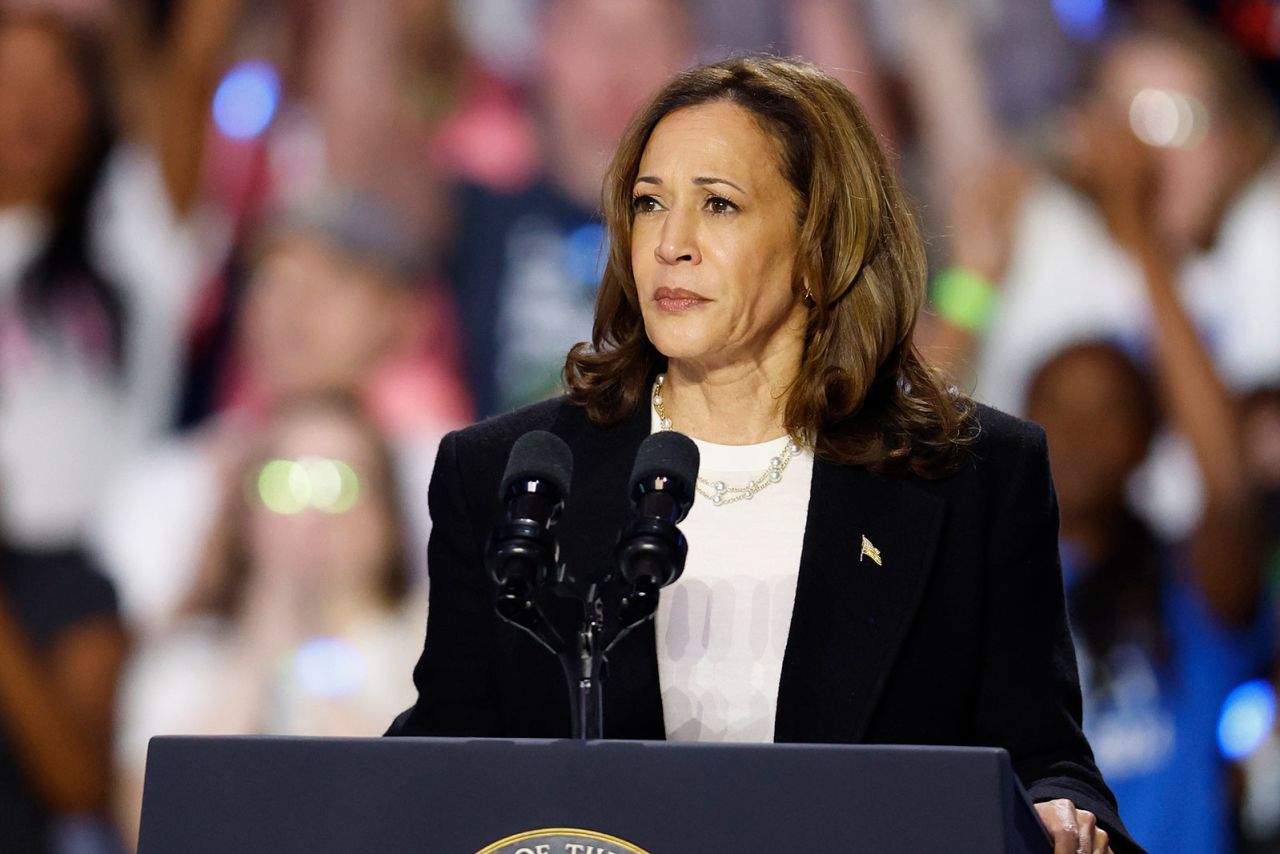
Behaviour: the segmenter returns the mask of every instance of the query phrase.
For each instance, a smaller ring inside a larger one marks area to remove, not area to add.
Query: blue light
[[[251,139],[262,133],[272,120],[280,99],[280,81],[275,69],[268,63],[258,60],[249,60],[238,63],[230,68],[218,86],[213,99],[213,117],[218,128],[228,138],[243,140]]]
[[[367,675],[364,657],[356,647],[346,640],[334,637],[315,637],[303,644],[296,652],[294,660],[294,675],[304,690],[312,695],[324,698],[338,698],[351,696],[357,692],[365,682]]]
[[[1218,740],[1221,753],[1229,760],[1240,759],[1252,753],[1262,742],[1271,730],[1275,720],[1276,706],[1276,696],[1273,686],[1265,679],[1255,679],[1236,686],[1224,701],[1218,727]]]
[[[590,298],[595,294],[604,271],[608,257],[608,249],[605,229],[601,223],[591,222],[579,226],[567,234],[563,239],[561,248],[566,269],[584,296]]]
[[[1055,15],[1065,31],[1074,37],[1085,40],[1095,40],[1101,35],[1107,14],[1107,0],[1053,0],[1052,5]]]

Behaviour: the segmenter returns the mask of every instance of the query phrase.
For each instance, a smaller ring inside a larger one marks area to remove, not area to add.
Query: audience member
[[[1139,371],[1121,348],[1094,343],[1068,346],[1032,375],[1026,406],[1027,415],[1045,427],[1061,512],[1061,540],[1069,609],[1080,655],[1086,700],[1085,726],[1101,767],[1121,804],[1121,814],[1136,839],[1154,851],[1228,849],[1232,835],[1224,763],[1218,749],[1217,726],[1224,699],[1240,682],[1263,671],[1270,651],[1268,608],[1260,608],[1262,540],[1238,411],[1176,290],[1176,266],[1151,226],[1144,172],[1133,168],[1140,143],[1117,133],[1107,136],[1096,178],[1115,181],[1104,197],[1103,212],[1117,240],[1137,258],[1150,326],[1150,378]],[[1187,438],[1204,487],[1204,507],[1186,540],[1169,541],[1133,514],[1126,492],[1162,419]]]
[[[1111,344],[1083,343],[1066,347],[1034,374],[1026,411],[1046,429],[1061,514],[1061,550],[1070,619],[1077,645],[1085,704],[1084,725],[1100,768],[1116,795],[1122,818],[1136,840],[1152,852],[1232,850],[1232,826],[1225,761],[1219,750],[1218,723],[1224,700],[1237,685],[1264,672],[1270,651],[1269,620],[1258,614],[1258,564],[1238,542],[1225,554],[1213,551],[1215,539],[1244,536],[1249,527],[1237,510],[1212,506],[1190,542],[1166,542],[1128,508],[1126,483],[1144,457],[1162,410],[1152,387],[1158,384],[1138,370],[1124,352]]]
[[[0,507],[0,527],[14,544],[60,549],[78,542],[87,513],[114,462],[166,428],[174,400],[182,338],[200,256],[187,217],[192,208],[201,155],[199,133],[231,2],[186,0],[156,61],[167,69],[166,85],[151,102],[151,123],[138,116],[123,134],[110,110],[102,40],[50,12],[0,12],[0,399],[0,477],[7,485]]]
[[[1274,599],[1280,577],[1280,385],[1265,384],[1248,393],[1243,404],[1243,443],[1248,475],[1259,510],[1262,553],[1264,560],[1264,583]],[[1250,854],[1272,854],[1280,849],[1280,718],[1273,715],[1257,743],[1248,745],[1236,756],[1238,777],[1235,788],[1239,791],[1241,850]],[[1255,701],[1247,707],[1252,716],[1269,703],[1274,704],[1280,679],[1280,651],[1273,647],[1269,698],[1264,691],[1251,693]],[[1266,714],[1264,710],[1260,716],[1266,726]]]
[[[149,450],[128,463],[110,485],[91,531],[91,544],[119,586],[126,615],[146,632],[165,624],[193,576],[198,549],[213,521],[221,483],[238,468],[262,421],[288,400],[316,394],[339,393],[359,397],[394,444],[406,488],[411,554],[420,566],[430,525],[424,497],[438,438],[471,416],[466,393],[443,358],[424,358],[423,334],[442,318],[420,316],[413,280],[418,266],[413,243],[397,226],[394,212],[372,195],[334,192],[284,214],[263,228],[241,310],[239,368],[229,374],[229,409],[194,432]]]
[[[1027,359],[1068,338],[1089,333],[1119,335],[1139,345],[1150,340],[1152,327],[1133,241],[1153,242],[1172,263],[1181,295],[1226,382],[1235,389],[1246,388],[1280,370],[1280,337],[1274,334],[1272,318],[1280,317],[1280,292],[1273,273],[1280,265],[1280,243],[1265,236],[1280,233],[1280,161],[1276,161],[1274,117],[1244,58],[1219,38],[1184,21],[1153,23],[1113,42],[1097,70],[1091,96],[1065,130],[1065,168],[1070,184],[1042,182],[1025,201],[1000,303],[984,337],[977,388],[998,403],[1016,403]],[[1146,195],[1141,221],[1117,221],[1115,196],[1135,192]]]
[[[128,831],[136,827],[147,739],[161,733],[350,736],[379,734],[391,717],[414,698],[410,674],[420,645],[426,600],[416,593],[406,557],[407,542],[395,464],[381,434],[351,400],[334,395],[297,400],[278,411],[248,461],[227,484],[219,517],[205,545],[200,570],[170,631],[143,644],[123,683],[117,756],[121,771],[120,824]]]
[[[1273,116],[1244,59],[1222,39],[1182,18],[1159,18],[1111,41],[1097,69],[1089,96],[1060,133],[1060,175],[1012,168],[1007,161],[975,166],[975,182],[956,190],[952,210],[955,266],[935,278],[933,354],[963,375],[974,347],[976,394],[989,403],[1019,413],[1030,368],[1062,344],[1080,337],[1106,336],[1138,351],[1151,348],[1155,322],[1145,283],[1153,261],[1165,268],[1228,387],[1240,390],[1280,371],[1280,338],[1270,329],[1280,313],[1280,288],[1274,287],[1274,270],[1280,266],[1280,243],[1267,236],[1280,232],[1280,163],[1275,156]],[[1193,465],[1184,437],[1159,436],[1137,485],[1142,513],[1170,536],[1186,532],[1202,508],[1202,469]]]
[[[694,55],[689,18],[677,0],[639,0],[625,4],[603,0],[553,0],[542,12],[538,66],[533,83],[533,106],[540,124],[543,151],[540,172],[527,187],[515,192],[498,192],[477,184],[463,184],[455,193],[454,228],[446,265],[459,312],[468,379],[480,414],[490,414],[556,394],[566,351],[590,335],[595,293],[606,250],[598,209],[601,178],[610,152],[640,101]]]

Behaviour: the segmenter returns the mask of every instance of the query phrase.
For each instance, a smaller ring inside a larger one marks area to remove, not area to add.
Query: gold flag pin
[[[862,535],[861,554],[859,560],[860,563],[864,557],[868,557],[878,566],[883,566],[880,550],[872,544],[866,535]]]

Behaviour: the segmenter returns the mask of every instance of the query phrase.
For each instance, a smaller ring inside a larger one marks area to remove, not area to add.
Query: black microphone
[[[502,617],[530,628],[535,612],[532,600],[535,591],[553,576],[560,556],[552,530],[558,521],[568,495],[573,466],[572,452],[564,441],[547,431],[532,431],[520,437],[513,446],[499,492],[503,507],[503,517],[490,535],[486,548],[486,568],[499,587],[497,610]]]
[[[633,510],[631,522],[620,535],[615,554],[620,574],[630,588],[622,603],[624,624],[630,625],[651,615],[656,607],[656,591],[678,579],[683,570],[687,552],[687,542],[676,526],[686,517],[693,503],[700,457],[696,444],[685,435],[671,431],[662,431],[651,435],[641,443],[629,482],[628,491]]]

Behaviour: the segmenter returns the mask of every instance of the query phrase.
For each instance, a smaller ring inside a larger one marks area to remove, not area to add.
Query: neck
[[[798,353],[780,353],[775,358],[711,369],[674,359],[670,362],[662,392],[667,416],[672,420],[673,428],[692,437],[719,444],[742,445],[764,442],[786,435],[785,412],[786,395],[798,371]]]

